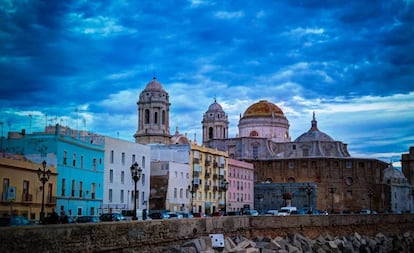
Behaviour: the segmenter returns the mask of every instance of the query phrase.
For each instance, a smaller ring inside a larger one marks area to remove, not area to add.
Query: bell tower
[[[171,140],[169,121],[170,104],[168,93],[163,88],[160,82],[157,81],[155,75],[150,83],[147,84],[145,89],[140,93],[139,100],[137,103],[138,107],[138,128],[134,136],[136,143],[145,144],[155,143],[170,144]]]
[[[228,139],[228,125],[229,127],[228,115],[225,113],[220,104],[219,105],[215,99],[213,104],[210,105],[206,113],[204,113],[202,122],[202,132],[203,130],[202,140],[203,144],[205,144],[212,140],[223,139]]]

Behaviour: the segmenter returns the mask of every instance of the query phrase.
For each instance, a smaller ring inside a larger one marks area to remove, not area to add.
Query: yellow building
[[[13,154],[1,154],[0,161],[0,170],[1,186],[2,192],[0,206],[0,216],[8,216],[13,212],[26,217],[31,220],[40,220],[40,216],[42,204],[43,184],[39,179],[38,172],[40,168],[43,172],[43,164],[37,164],[23,158],[22,156]],[[50,170],[49,178],[47,182],[45,182],[44,201],[44,210],[45,216],[52,211],[56,204],[56,180],[57,176],[56,167],[46,165],[45,170],[46,171]]]
[[[198,144],[191,144],[190,161],[191,181],[192,183],[190,187],[191,197],[190,210],[194,213],[202,213],[211,214],[220,210],[225,211],[226,202],[227,200],[226,195],[228,182],[227,178],[228,162],[228,153],[223,151],[196,145]]]

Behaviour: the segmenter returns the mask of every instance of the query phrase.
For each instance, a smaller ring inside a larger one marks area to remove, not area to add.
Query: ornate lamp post
[[[311,214],[312,212],[310,197],[312,193],[312,187],[308,184],[305,190],[306,190],[307,195],[308,199],[308,214]]]
[[[226,180],[225,178],[223,182],[224,199],[224,214],[226,217],[227,213],[227,195],[226,193],[228,189],[228,184],[229,184]]]
[[[43,169],[39,168],[37,173],[38,175],[38,177],[42,184],[42,199],[40,217],[40,221],[42,222],[45,216],[44,209],[44,203],[45,187],[45,183],[49,180],[51,173],[50,169],[46,170],[46,161],[43,161],[42,164]]]
[[[130,168],[131,172],[131,175],[134,182],[134,214],[132,218],[132,220],[136,220],[138,219],[136,214],[137,208],[137,187],[137,183],[141,177],[142,171],[141,166],[140,168],[137,162],[136,162],[132,164]]]
[[[334,193],[336,192],[336,188],[332,186],[327,189],[329,189],[329,193],[331,193],[331,213],[335,212],[334,211],[334,205],[333,207],[334,201]]]

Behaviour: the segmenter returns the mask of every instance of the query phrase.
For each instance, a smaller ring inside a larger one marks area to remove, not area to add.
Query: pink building
[[[254,169],[253,164],[237,160],[232,159],[228,159],[228,170],[227,181],[229,182],[228,186],[227,195],[227,212],[232,211],[242,211],[243,208],[248,209],[253,209],[254,205]]]

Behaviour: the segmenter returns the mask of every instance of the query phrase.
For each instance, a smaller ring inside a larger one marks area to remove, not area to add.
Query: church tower
[[[169,123],[170,102],[168,93],[163,89],[162,84],[158,82],[154,76],[152,81],[147,84],[145,89],[140,93],[139,100],[137,103],[138,107],[138,129],[134,136],[136,143],[145,144],[155,143],[170,144],[171,139]]]
[[[229,123],[228,119],[228,115],[225,113],[220,104],[217,103],[215,99],[213,104],[210,105],[207,111],[203,116],[202,125],[203,132],[202,139],[203,144],[206,144],[208,141],[216,139],[228,139],[228,127]]]

